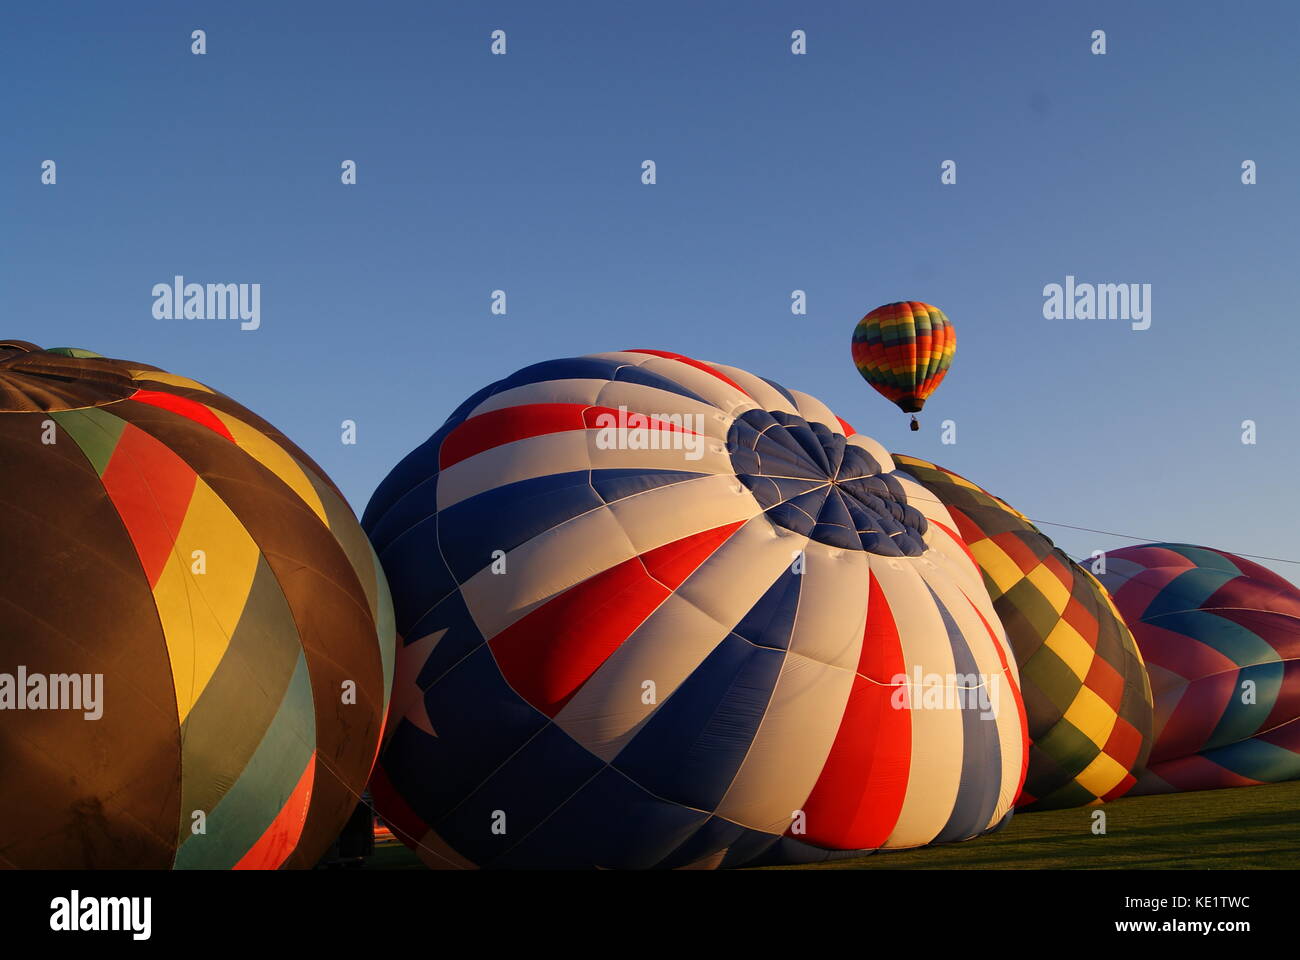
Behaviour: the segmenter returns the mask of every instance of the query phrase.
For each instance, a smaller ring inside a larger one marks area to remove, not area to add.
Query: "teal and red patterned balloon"
[[[1148,794],[1254,785],[1300,779],[1300,590],[1281,576],[1250,560],[1216,549],[1177,543],[1154,543],[1109,551],[1098,573],[1135,636],[1146,663],[1154,699],[1154,743],[1146,770],[1130,794]]]
[[[859,373],[879,393],[908,413],[919,412],[930,395],[942,382],[951,364],[956,346],[955,330],[945,314],[935,306],[916,301],[903,301],[878,307],[860,320],[855,329],[852,341],[852,356]]]

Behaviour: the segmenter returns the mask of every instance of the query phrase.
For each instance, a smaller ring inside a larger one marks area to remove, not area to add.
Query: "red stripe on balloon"
[[[1226,698],[1234,694],[1238,667],[1231,659],[1210,647],[1183,634],[1146,622],[1136,622],[1130,626],[1148,667],[1154,702],[1154,741],[1149,762],[1156,763],[1201,750],[1222,715]],[[1205,693],[1193,694],[1194,689],[1216,674],[1227,678],[1227,690],[1211,688],[1208,702]],[[1197,716],[1197,709],[1214,711],[1212,716]],[[1197,708],[1188,710],[1184,704],[1199,703]]]
[[[1148,773],[1170,784],[1176,792],[1185,792],[1258,785],[1262,782],[1238,774],[1198,754],[1194,754],[1147,766]]]
[[[206,405],[185,397],[163,392],[139,389],[129,399],[173,412],[205,427],[234,443],[234,439],[225,425]]]
[[[1279,725],[1263,733],[1255,735],[1256,740],[1300,754],[1300,718],[1293,712],[1289,719],[1279,722]],[[1290,673],[1289,668],[1294,664],[1288,664],[1288,680],[1292,679],[1294,675]]]
[[[640,558],[648,574],[655,580],[671,590],[675,590],[745,522],[737,521],[659,547],[642,554]]]
[[[1225,583],[1200,604],[1201,609],[1226,614],[1233,612],[1258,613],[1266,617],[1273,616],[1291,621],[1292,629],[1288,631],[1283,623],[1265,619],[1267,626],[1256,630],[1247,622],[1237,621],[1266,642],[1270,642],[1278,627],[1282,629],[1275,634],[1280,637],[1300,637],[1300,593],[1293,588],[1280,589],[1247,577],[1236,577]]]
[[[1238,673],[1234,666],[1230,672],[1200,677],[1186,687],[1161,731],[1152,753],[1153,759],[1157,761],[1198,752],[1209,745],[1213,734],[1230,702],[1237,695]],[[1184,637],[1184,643],[1194,643]]]
[[[1283,678],[1269,715],[1258,729],[1272,732],[1282,730],[1289,724],[1300,739],[1300,722],[1296,722],[1300,715],[1300,661],[1294,651],[1290,653],[1284,653]],[[1268,742],[1278,742],[1270,739],[1267,734],[1259,736]],[[1295,751],[1300,753],[1300,743],[1296,743]],[[1276,649],[1279,645],[1275,639],[1272,643]],[[1293,624],[1289,628],[1294,631],[1298,625]]]
[[[1126,773],[1116,786],[1099,798],[1102,802],[1107,803],[1126,795],[1137,782],[1137,778],[1131,773]],[[1033,801],[1029,799],[1022,804],[1019,799],[1016,806],[1026,806]],[[1113,758],[1118,762],[1119,758]]]
[[[407,802],[401,791],[394,786],[384,767],[381,765],[376,767],[368,786],[376,808],[383,811],[383,818],[396,837],[412,849],[416,848],[430,828]]]
[[[680,354],[670,352],[647,349],[632,349],[623,352],[640,353],[678,361],[684,363],[709,374],[738,390],[746,396],[750,395],[741,386],[721,372],[705,363]]]
[[[698,533],[634,557],[585,580],[545,603],[494,637],[488,644],[506,681],[522,697],[542,713],[553,718],[633,631],[742,524],[738,522]]]
[[[1112,591],[1112,598],[1117,607],[1124,612],[1126,621],[1132,630],[1135,621],[1140,621],[1157,596],[1174,580],[1183,574],[1190,567],[1178,566],[1162,566],[1145,569],[1122,583],[1119,588]],[[1146,656],[1144,647],[1142,656]],[[1125,555],[1126,560],[1131,558]]]
[[[1243,588],[1221,596],[1222,590],[1205,602],[1206,609],[1214,609],[1214,615],[1252,633],[1273,651],[1282,670],[1282,681],[1273,693],[1273,702],[1268,702],[1266,688],[1259,689],[1257,709],[1268,709],[1269,714],[1257,721],[1256,730],[1270,730],[1300,715],[1300,617],[1290,612],[1300,605],[1300,597],[1294,592],[1283,593],[1251,580],[1239,578],[1225,585],[1225,589],[1239,583]],[[1251,609],[1245,609],[1246,604],[1257,604]],[[1232,606],[1232,601],[1238,601],[1240,606]]]
[[[932,518],[927,518],[927,521],[937,527],[945,533],[960,547],[975,569],[980,570],[980,566],[973,555],[964,537],[943,523]],[[961,516],[958,512],[950,509],[950,515],[955,518]]]
[[[1226,672],[1235,672],[1239,665],[1229,657],[1214,648],[1179,631],[1165,628],[1157,622],[1138,621],[1132,624],[1131,628],[1146,663],[1157,665],[1185,680]]]
[[[1244,577],[1267,584],[1285,593],[1295,595],[1296,587],[1283,577],[1275,572],[1251,560],[1221,551],[1215,550],[1214,552],[1227,559],[1243,573]]]
[[[1175,550],[1159,546],[1140,545],[1136,547],[1123,548],[1124,558],[1149,569],[1156,568],[1175,568],[1180,571],[1192,569],[1197,566],[1196,562]]]
[[[896,708],[892,701],[896,689],[890,681],[906,670],[897,628],[888,602],[874,574],[869,574],[868,613],[858,668],[835,739],[814,787],[804,805],[806,833],[796,835],[787,830],[787,835],[822,846],[840,849],[867,849],[882,846],[898,822],[909,781],[911,761],[911,724],[909,710]]]
[[[453,429],[443,441],[439,451],[439,467],[444,469],[489,449],[526,438],[566,431],[586,429],[583,413],[586,404],[527,404],[526,405],[490,411],[468,419]]]
[[[317,756],[313,752],[289,797],[272,822],[253,845],[235,865],[233,869],[255,869],[268,870],[280,867],[296,847],[300,839],[310,805]]]
[[[1143,736],[1139,730],[1122,717],[1117,717],[1103,749],[1106,755],[1129,770],[1135,766],[1143,745]],[[1109,702],[1121,702],[1117,700]]]
[[[966,514],[956,507],[948,506],[948,512],[956,524],[962,538],[967,544],[986,539],[986,535],[980,527],[972,522]]]
[[[1006,531],[994,535],[990,538],[1017,566],[1021,572],[1027,574],[1035,570],[1039,565],[1041,561],[1039,556],[1027,542],[1014,531]]]
[[[196,486],[197,476],[192,468],[161,442],[132,424],[127,424],[100,479],[104,488],[122,520],[134,545],[151,588],[157,584],[179,534]]]
[[[485,451],[509,443],[534,437],[569,431],[626,427],[630,431],[645,430],[690,434],[695,432],[674,423],[631,411],[621,411],[611,407],[580,404],[553,403],[549,404],[529,404],[490,411],[468,419],[452,430],[444,440],[439,451],[439,467],[444,469]]]

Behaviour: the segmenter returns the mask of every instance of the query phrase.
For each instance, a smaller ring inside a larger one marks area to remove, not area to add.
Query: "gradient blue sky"
[[[734,364],[820,396],[865,434],[963,473],[1035,518],[1300,560],[1295,505],[1300,212],[1296,4],[554,3],[65,3],[6,5],[3,13],[0,280],[5,335],[144,361],[210,383],[274,422],[322,464],[360,512],[381,477],[473,390],[535,360],[642,345]],[[868,308],[902,298],[937,303],[958,326],[958,352],[949,378],[926,409],[922,433],[862,382],[848,357],[852,326]],[[231,321],[154,320],[150,288],[180,273],[193,282],[261,282],[262,329],[244,333]],[[1042,287],[1070,274],[1082,281],[1153,284],[1152,329],[1135,333],[1124,320],[1044,321]],[[1129,542],[1044,526],[1074,556]],[[492,289],[508,291],[508,317],[489,315]],[[509,55],[489,55],[489,33],[507,30]],[[358,161],[359,185],[339,185],[342,160]],[[794,288],[809,292],[809,316],[790,315]],[[1107,30],[1109,54],[1089,55],[1092,29]],[[958,444],[939,444],[941,419],[957,420]],[[807,30],[809,54],[791,56],[789,33]],[[192,29],[208,31],[208,55],[190,55]],[[341,420],[359,422],[358,445],[340,444]],[[39,183],[44,159],[58,161],[58,186]],[[958,185],[941,186],[939,164],[958,162]],[[1258,421],[1258,445],[1239,442],[1244,418]],[[1242,160],[1258,163],[1259,184],[1240,185]],[[640,184],[642,160],[658,162],[658,185]],[[1300,566],[1270,564],[1294,581]]]

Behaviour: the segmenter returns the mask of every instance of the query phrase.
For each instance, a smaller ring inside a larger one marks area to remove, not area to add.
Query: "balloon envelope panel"
[[[1029,809],[1063,808],[1114,799],[1132,788],[1151,747],[1152,698],[1142,660],[1134,638],[1097,580],[1063,553],[1022,514],[963,477],[926,461],[895,454],[897,468],[911,475],[947,507],[981,569],[986,586],[1004,626],[1020,670],[1032,746],[1026,785],[1016,805]]]
[[[1159,793],[1251,785],[1300,779],[1300,591],[1283,577],[1252,561],[1210,547],[1156,542],[1107,552],[1102,579],[1134,633],[1146,659],[1155,701],[1155,740],[1147,770],[1132,793]]]
[[[973,837],[1003,822],[1023,779],[1026,743],[1015,668],[984,588],[942,505],[911,500],[920,487],[895,472],[888,453],[813,398],[741,370],[657,351],[627,351],[541,362],[473,395],[380,485],[363,520],[389,575],[402,644],[386,743],[372,787],[378,810],[430,866],[651,868],[790,862]]]
[[[0,500],[6,515],[0,530],[0,656],[0,757],[7,785],[0,800],[0,863],[17,867],[311,867],[337,835],[364,788],[378,746],[390,688],[394,642],[391,606],[381,569],[352,511],[318,466],[266,422],[211,388],[147,365],[107,359],[83,350],[43,351],[29,343],[0,342]],[[73,694],[99,701],[96,710],[65,708]]]

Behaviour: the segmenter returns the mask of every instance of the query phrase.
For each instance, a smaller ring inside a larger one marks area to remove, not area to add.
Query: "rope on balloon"
[[[1103,535],[1134,540],[1138,542],[1159,543],[1165,543],[1182,542],[1165,539],[1141,537],[1058,522],[1040,520],[1031,518],[1033,523],[1060,527]],[[1293,564],[1300,564],[1300,560],[1296,560],[1258,555],[1240,551],[1221,549],[1225,553],[1229,553],[1250,559]]]
[[[1138,536],[1059,522],[1042,520],[1030,517],[1026,517],[1032,524],[1053,526],[1130,540],[1142,543],[1180,543],[1185,541]],[[1258,555],[1241,551],[1216,547],[1212,549],[1249,559],[1300,565],[1300,560]],[[943,500],[915,496],[909,492],[909,500],[921,500],[947,507]]]

